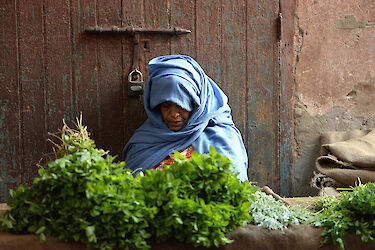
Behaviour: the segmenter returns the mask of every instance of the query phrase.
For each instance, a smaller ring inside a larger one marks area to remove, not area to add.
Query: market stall
[[[283,198],[274,193],[268,187],[260,188],[246,181],[240,182],[233,170],[231,161],[219,154],[212,147],[209,154],[193,153],[189,160],[178,153],[173,164],[158,170],[147,170],[144,175],[138,174],[134,177],[128,169],[124,168],[124,162],[115,162],[113,157],[101,149],[96,148],[94,141],[90,139],[85,127],[78,120],[78,129],[71,129],[65,125],[61,131],[55,154],[46,167],[39,170],[39,175],[31,187],[21,186],[16,190],[10,192],[12,197],[6,204],[1,204],[0,227],[0,249],[84,249],[89,248],[112,249],[181,249],[309,249],[375,249],[373,240],[374,232],[375,205],[373,201],[375,190],[375,183],[361,184],[343,193],[341,197],[328,196],[321,198]]]

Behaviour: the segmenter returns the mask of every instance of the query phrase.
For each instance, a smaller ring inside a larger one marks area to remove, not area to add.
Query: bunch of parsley
[[[253,195],[258,188],[247,183],[240,183],[234,173],[231,161],[217,153],[212,146],[209,154],[201,155],[194,153],[190,159],[186,159],[177,153],[176,161],[170,166],[165,166],[163,170],[147,171],[145,177],[140,178],[140,184],[145,195],[146,203],[157,208],[158,212],[154,219],[150,222],[151,233],[156,241],[162,241],[173,238],[179,241],[199,246],[209,247],[213,245],[217,246],[232,242],[224,235],[228,232],[243,224],[245,220],[251,220],[248,210],[251,201],[255,199]]]
[[[32,233],[38,235],[43,242],[47,236],[53,236],[65,240],[72,240],[81,242],[90,247],[104,249],[118,248],[123,249],[145,249],[149,247],[146,241],[151,235],[148,231],[149,223],[156,214],[156,209],[147,207],[144,201],[144,194],[139,187],[139,183],[128,170],[124,170],[124,163],[115,163],[113,158],[101,149],[97,149],[93,141],[86,136],[81,125],[80,130],[74,131],[65,126],[60,138],[61,144],[56,153],[57,159],[50,161],[47,168],[39,170],[39,176],[35,179],[32,187],[21,186],[15,191],[11,191],[12,198],[7,202],[10,208],[0,219],[2,230],[20,234]]]
[[[332,240],[336,244],[338,244],[341,249],[344,249],[343,237],[348,233],[354,233],[361,237],[362,241],[367,242],[374,241],[375,233],[375,183],[367,183],[365,184],[361,184],[355,187],[350,191],[346,191],[342,192],[343,199],[339,200],[330,200],[330,206],[326,207],[319,215],[319,218],[313,222],[314,225],[320,227],[324,227],[322,235],[323,237],[322,244],[327,243]]]
[[[147,171],[145,176],[133,177],[129,170],[124,169],[124,163],[115,163],[114,158],[101,149],[97,149],[93,140],[89,138],[86,128],[78,121],[77,130],[71,129],[65,125],[59,135],[55,135],[55,154],[46,167],[39,170],[39,175],[31,187],[20,186],[16,191],[11,191],[12,198],[7,202],[10,208],[0,219],[1,230],[21,234],[33,233],[39,236],[42,242],[50,235],[68,241],[72,240],[84,243],[89,247],[104,249],[149,249],[148,241],[152,239],[158,242],[173,238],[185,243],[190,243],[196,246],[218,246],[230,242],[224,235],[242,224],[246,220],[251,220],[248,209],[254,193],[257,187],[250,186],[248,182],[240,183],[235,175],[231,162],[212,149],[208,155],[199,155],[195,152],[189,160],[177,154],[176,160],[172,166],[167,166],[161,171]]]

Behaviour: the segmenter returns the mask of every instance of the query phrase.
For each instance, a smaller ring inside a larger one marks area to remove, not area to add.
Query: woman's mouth
[[[178,130],[182,128],[184,124],[184,122],[182,121],[170,121],[167,123],[169,128],[172,130]]]
[[[181,121],[176,121],[168,123],[171,124],[173,126],[179,126],[183,124],[183,122]]]

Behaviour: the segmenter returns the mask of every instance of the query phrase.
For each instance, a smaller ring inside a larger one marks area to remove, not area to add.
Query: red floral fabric
[[[164,165],[171,165],[174,161],[175,155],[173,154],[169,154],[164,160],[154,167],[152,169],[162,169]],[[187,158],[187,159],[191,157],[191,156],[194,151],[193,147],[191,146],[190,146],[184,150],[180,151],[179,152]]]

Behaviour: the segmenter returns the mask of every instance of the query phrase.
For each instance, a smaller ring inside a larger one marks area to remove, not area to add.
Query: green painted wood
[[[127,86],[128,82],[128,76],[132,70],[134,70],[133,66],[134,46],[134,38],[130,36],[124,36],[122,39],[122,45],[123,51],[122,55],[123,71],[123,85],[124,89],[123,94],[124,105],[123,103],[124,120],[123,124],[124,128],[124,136],[122,146],[130,139],[136,129],[145,121],[147,117],[143,107],[143,96],[128,96]],[[145,14],[145,8],[144,1],[129,0],[123,1],[122,10],[122,20],[123,26],[144,27]],[[145,57],[145,52],[146,54],[152,44],[148,38],[140,37],[139,52],[139,68],[143,75],[146,81],[147,75]]]
[[[125,0],[123,2],[123,23],[134,27],[155,28],[168,28],[170,15],[169,5],[168,1],[149,1]],[[169,36],[157,35],[143,35],[139,37],[140,41],[139,48],[139,68],[144,76],[144,80],[147,81],[148,71],[148,61],[160,55],[170,54],[171,48],[171,39]],[[123,147],[127,141],[128,141],[135,131],[148,118],[143,108],[143,96],[135,97],[129,97],[127,94],[127,90],[125,90],[124,99],[124,104],[125,120],[124,124],[125,128],[125,137],[123,143]],[[134,37],[123,37],[123,78],[124,84],[127,83],[128,74],[133,70],[134,41]]]
[[[220,85],[222,84],[222,49],[223,45],[222,40],[221,20],[222,10],[221,1],[212,0],[208,1],[204,0],[196,0],[196,14],[195,23],[197,24],[195,28],[196,42],[196,47],[197,53],[196,59],[201,64],[207,75]]]
[[[197,3],[193,0],[170,0],[170,27],[182,27],[186,29],[190,30],[194,29],[196,24],[197,18],[196,9]],[[175,36],[171,37],[171,54],[178,54],[189,55],[196,59],[196,43],[195,45],[196,37],[196,32],[185,35]]]
[[[242,0],[232,0],[223,2],[221,8],[221,55],[220,59],[221,63],[221,80],[220,85],[225,93],[227,94],[232,111],[232,116],[237,128],[241,131],[242,135],[245,141],[247,137],[246,125],[247,119],[247,99],[246,95],[247,91],[246,70],[247,61],[246,54],[247,50],[246,45],[246,24],[247,18],[246,5],[246,1]]]
[[[46,109],[46,117],[47,131],[52,132],[57,132],[62,126],[63,118],[68,123],[74,120],[77,114],[74,104],[73,86],[72,79],[72,53],[70,5],[70,0],[59,1],[61,2],[44,1],[44,9],[45,21],[44,36],[45,76],[45,81]]]
[[[1,0],[0,3],[0,63],[0,199],[3,201],[9,198],[9,189],[14,189],[21,183],[22,145],[20,123],[20,97],[19,93],[20,88],[18,78],[19,71],[18,62],[18,32],[17,27],[18,17],[16,13],[18,6],[15,1]]]
[[[88,0],[71,0],[71,19],[72,53],[72,75],[73,97],[73,104],[78,114],[82,113],[84,126],[87,126],[92,138],[96,141],[98,140],[99,129],[100,125],[100,115],[99,86],[99,77],[98,38],[100,37],[90,36],[84,33],[85,27],[95,25],[97,17],[96,10],[96,1]]]
[[[43,19],[43,7],[42,2],[35,1],[28,1],[19,5],[18,25],[19,29],[19,76],[21,99],[20,105],[21,111],[21,130],[23,153],[20,175],[22,179],[23,184],[31,185],[37,173],[39,161],[43,160],[41,155],[46,153],[46,142],[47,138],[45,112],[44,111],[45,107],[44,64],[45,60],[43,50],[44,46],[43,35],[44,24]]]
[[[144,6],[145,10],[144,17],[144,27],[153,28],[169,28],[170,26],[171,13],[170,2],[163,0],[156,0],[152,1],[145,1]],[[171,54],[171,37],[164,35],[150,35],[144,37],[150,40],[150,49],[147,51],[145,51],[144,58],[144,64],[147,65],[148,61],[155,57],[162,55]],[[145,70],[145,74],[148,75],[148,69],[146,65]]]
[[[280,102],[279,115],[280,119],[279,130],[279,154],[280,176],[280,193],[285,196],[291,196],[299,191],[294,189],[293,183],[294,163],[294,151],[295,147],[293,137],[294,139],[294,95],[295,89],[293,73],[294,68],[294,48],[293,44],[295,32],[294,28],[296,1],[294,0],[290,0],[288,1],[280,1],[280,7],[283,14],[283,19],[281,27],[280,56]]]
[[[124,134],[123,125],[125,121],[123,113],[123,95],[122,72],[122,46],[120,37],[114,35],[98,37],[98,48],[99,78],[99,90],[100,110],[97,115],[100,117],[100,126],[98,130],[99,136],[97,142],[98,147],[109,149],[112,155],[120,155],[123,146]],[[97,24],[101,26],[120,26],[122,21],[121,6],[121,0],[113,0],[109,1],[97,1],[96,7],[97,17]]]
[[[249,175],[250,179],[256,182],[261,186],[268,185],[276,192],[280,192],[280,184],[279,180],[280,176],[278,162],[278,100],[279,96],[278,91],[278,58],[276,34],[276,25],[277,9],[278,3],[275,1],[249,1],[247,7],[248,12],[247,33],[247,68],[248,76],[247,80],[248,84],[248,113],[247,118],[248,136],[246,144],[248,148],[249,156]]]

